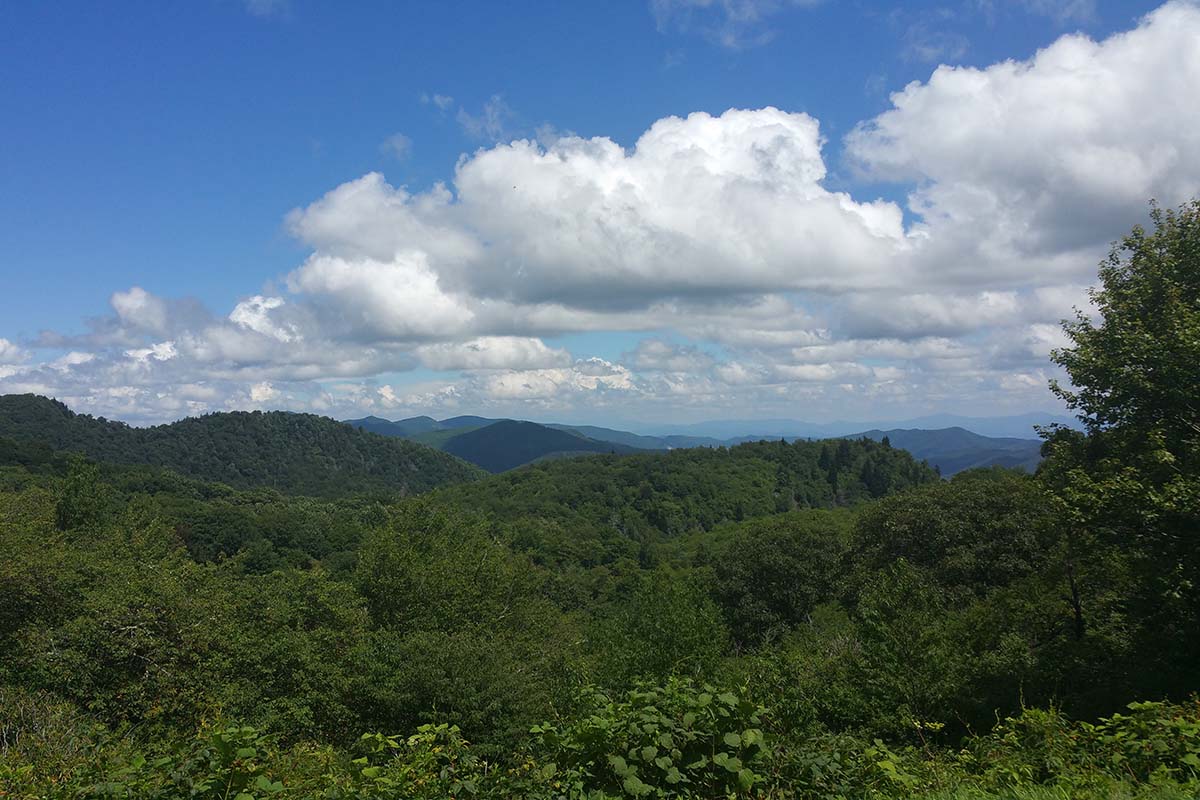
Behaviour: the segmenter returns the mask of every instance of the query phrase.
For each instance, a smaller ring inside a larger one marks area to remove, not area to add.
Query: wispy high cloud
[[[380,150],[386,155],[398,161],[404,161],[408,159],[412,152],[413,143],[409,137],[402,133],[394,133],[385,139],[380,146]]]
[[[467,135],[473,138],[487,140],[494,142],[506,138],[516,114],[500,95],[493,95],[483,105],[479,112],[473,113],[460,106],[455,118]]]
[[[436,93],[423,93],[420,99],[422,104],[431,104],[443,112],[448,111],[454,107],[455,102],[452,96]]]
[[[244,0],[247,11],[254,16],[263,17],[281,16],[288,14],[291,10],[291,4],[290,0]]]
[[[737,50],[764,44],[772,39],[774,34],[769,22],[772,18],[790,8],[805,8],[819,5],[824,0],[650,0],[650,8],[660,31],[697,32],[724,48]]]

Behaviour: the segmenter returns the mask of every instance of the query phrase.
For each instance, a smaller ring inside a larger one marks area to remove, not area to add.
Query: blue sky
[[[0,391],[42,391],[85,410],[146,423],[219,408],[280,407],[334,414],[485,413],[561,419],[682,421],[715,417],[898,418],[926,411],[1005,413],[1056,407],[1045,387],[1054,323],[1081,302],[1106,245],[1143,217],[1148,198],[1182,203],[1200,186],[1195,110],[1175,102],[1197,86],[1200,13],[1194,4],[1058,0],[905,3],[663,0],[613,3],[334,3],[227,0],[189,3],[16,3],[0,6],[0,279]],[[1159,92],[1165,102],[1114,115]]]

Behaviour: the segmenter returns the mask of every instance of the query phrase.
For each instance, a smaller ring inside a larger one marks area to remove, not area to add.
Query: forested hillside
[[[443,446],[444,450],[493,473],[502,472],[547,457],[559,457],[592,453],[631,453],[637,450],[620,444],[594,441],[585,437],[529,422],[503,420],[459,434],[447,440]]]
[[[72,412],[63,403],[32,395],[0,396],[0,436],[15,440],[39,442],[56,449],[80,452],[103,462],[160,466],[197,479],[224,482],[236,487],[265,486],[297,494],[332,495],[356,491],[386,491],[411,494],[439,486],[473,479],[480,474],[475,468],[451,456],[411,442],[369,434],[320,416],[282,412],[237,412],[213,414],[143,429]]]
[[[37,419],[88,437],[92,461],[21,436],[0,441],[0,796],[28,798],[324,798],[328,800],[708,798],[1179,799],[1200,795],[1200,501],[1200,418],[1194,401],[1200,357],[1200,204],[1155,214],[1156,231],[1134,230],[1101,269],[1097,322],[1081,318],[1064,326],[1072,346],[1054,354],[1073,384],[1055,387],[1086,429],[1047,431],[1046,458],[1035,475],[1001,468],[966,470],[948,480],[883,441],[761,442],[736,447],[553,461],[412,497],[393,492],[323,499],[211,483],[139,464],[181,454],[157,436],[200,442],[210,417],[145,435],[34,400],[15,401],[27,428]],[[333,424],[290,415],[219,415],[222,437],[297,454]],[[119,455],[126,464],[95,463],[103,452]],[[370,435],[337,426],[352,443]]]
[[[596,531],[619,532],[624,540],[666,539],[730,522],[803,508],[827,508],[852,504],[938,479],[935,472],[906,453],[868,440],[822,442],[757,442],[729,448],[697,448],[660,453],[594,457],[535,465],[441,493],[438,499],[501,521],[532,518],[561,525],[574,538]]]

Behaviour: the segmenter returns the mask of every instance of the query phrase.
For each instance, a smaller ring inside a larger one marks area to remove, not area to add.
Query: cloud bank
[[[225,315],[129,286],[111,294],[110,313],[89,321],[83,334],[45,332],[32,342],[0,340],[0,390],[50,393],[86,410],[147,422],[221,408],[284,407],[332,414],[473,411],[508,414],[674,419],[721,415],[898,416],[935,406],[958,411],[1049,407],[1047,352],[1063,343],[1057,322],[1088,302],[1085,290],[1110,242],[1144,217],[1150,197],[1170,206],[1200,194],[1200,104],[1183,102],[1200,84],[1200,8],[1174,1],[1106,41],[1066,35],[1026,61],[1005,61],[982,69],[944,66],[891,95],[891,107],[831,145],[813,116],[770,107],[659,118],[629,147],[605,137],[558,136],[496,143],[460,157],[449,182],[415,193],[375,172],[350,180],[286,216],[286,228],[310,253],[290,272],[244,294]],[[852,193],[828,189],[829,161],[839,151],[867,189]],[[470,119],[484,140],[501,132],[503,113]],[[900,185],[903,204],[875,197],[887,185]]]

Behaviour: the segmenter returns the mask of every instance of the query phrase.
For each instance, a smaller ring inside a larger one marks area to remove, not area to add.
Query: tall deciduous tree
[[[1043,476],[1057,491],[1077,536],[1098,546],[1113,545],[1131,555],[1144,581],[1143,611],[1153,618],[1156,635],[1195,639],[1186,632],[1200,617],[1200,202],[1193,201],[1174,211],[1151,207],[1152,231],[1139,226],[1115,245],[1100,269],[1101,286],[1090,293],[1097,312],[1092,318],[1081,312],[1063,326],[1072,344],[1053,353],[1051,358],[1067,371],[1070,387],[1054,382],[1051,389],[1077,412],[1086,429],[1085,435],[1060,429],[1049,432]]]

